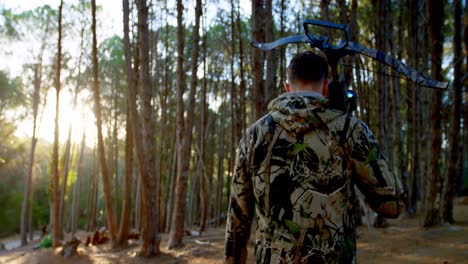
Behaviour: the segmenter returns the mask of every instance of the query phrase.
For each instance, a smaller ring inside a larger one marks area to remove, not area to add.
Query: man
[[[355,198],[354,185],[359,188],[375,211],[387,217],[397,218],[403,208],[399,200],[403,193],[401,182],[391,171],[388,163],[381,153],[374,137],[368,127],[359,119],[347,116],[342,112],[327,108],[328,75],[328,66],[324,58],[307,51],[295,55],[288,66],[286,92],[269,103],[269,113],[253,124],[240,141],[234,170],[226,230],[226,263],[245,263],[251,223],[255,210],[257,218],[255,257],[257,263],[356,263],[356,233],[352,215]],[[349,121],[348,129],[344,129],[347,117]]]

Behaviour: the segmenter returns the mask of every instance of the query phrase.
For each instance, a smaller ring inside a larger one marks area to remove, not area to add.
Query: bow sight
[[[304,43],[308,44],[313,48],[317,48],[323,52],[331,69],[332,77],[333,82],[329,86],[329,98],[331,103],[331,107],[349,113],[356,108],[356,97],[353,91],[349,91],[345,94],[342,84],[339,79],[338,64],[341,58],[348,55],[361,54],[374,59],[389,66],[400,73],[404,75],[410,80],[419,85],[430,88],[439,89],[446,89],[448,86],[448,82],[441,82],[432,79],[383,52],[349,41],[349,31],[346,25],[323,21],[305,19],[303,24],[305,35],[296,35],[283,38],[270,43],[259,43],[255,41],[251,41],[251,46],[266,51],[270,50],[293,43]],[[320,34],[314,34],[313,29],[318,29]]]

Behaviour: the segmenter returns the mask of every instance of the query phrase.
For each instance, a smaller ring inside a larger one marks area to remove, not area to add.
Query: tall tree
[[[149,70],[149,56],[148,19],[148,8],[146,0],[140,0],[137,2],[138,12],[138,29],[140,65],[139,84],[141,88],[142,114],[142,120],[141,124],[143,129],[143,147],[144,159],[143,163],[145,172],[141,176],[144,213],[144,241],[141,253],[146,256],[151,256],[159,254],[160,250],[160,239],[158,234],[159,218],[159,210],[157,192],[157,179],[155,179],[155,133],[154,113],[152,105],[153,95],[153,90],[150,79]]]
[[[468,78],[465,78],[464,87],[465,85],[464,98],[465,103],[463,111],[463,121],[464,119],[463,128],[463,142],[468,142]],[[468,0],[465,0],[464,28],[463,39],[464,44],[465,64],[465,72],[468,71]],[[464,171],[468,169],[468,144],[463,144],[462,156],[461,160],[462,166],[461,165],[462,171],[461,175],[464,175]],[[459,182],[459,191],[463,185],[463,176],[461,176]]]
[[[252,88],[253,92],[253,116],[255,120],[261,118],[263,111],[263,104],[265,99],[264,90],[264,82],[263,78],[264,72],[264,52],[259,49],[252,49],[252,64],[253,86]],[[259,42],[265,42],[265,12],[264,1],[260,0],[252,0],[252,15],[251,19],[252,27],[252,39],[253,39]]]
[[[183,5],[181,0],[177,0],[177,21],[178,25],[177,34],[177,51],[178,55],[177,70],[177,129],[178,149],[178,160],[175,205],[172,218],[172,222],[168,246],[170,249],[182,247],[183,243],[182,239],[184,230],[186,191],[187,182],[189,171],[191,146],[193,137],[192,132],[194,120],[195,96],[196,92],[199,49],[199,42],[200,38],[199,34],[200,20],[202,13],[202,9],[201,0],[196,0],[195,15],[195,24],[193,30],[193,49],[191,61],[191,78],[186,119],[184,121],[183,92],[184,79],[183,72],[184,37],[183,26]]]
[[[81,144],[81,148],[77,165],[77,178],[73,188],[72,210],[71,217],[71,228],[72,238],[75,234],[77,229],[78,217],[79,208],[79,204],[81,189],[81,185],[83,173],[83,161],[85,145],[85,132],[83,131],[82,139]]]
[[[43,65],[43,57],[46,46],[46,39],[49,33],[49,27],[50,19],[47,14],[45,29],[43,36],[42,41],[41,47],[38,56],[38,63],[34,65],[34,72],[33,87],[34,85],[32,110],[33,114],[33,130],[31,144],[30,154],[29,158],[28,171],[26,175],[25,173],[23,200],[21,212],[21,221],[20,225],[21,239],[21,243],[23,246],[27,244],[26,233],[26,218],[28,203],[32,206],[32,200],[28,197],[30,197],[32,192],[31,189],[32,176],[33,174],[35,159],[35,151],[37,143],[37,135],[36,137],[38,110],[39,110],[40,94],[41,87],[42,83]]]
[[[73,188],[73,194],[71,212],[71,232],[73,237],[75,233],[77,226],[79,206],[79,200],[82,176],[82,167],[84,151],[85,143],[85,131],[83,131],[81,146],[77,168],[77,178]],[[84,53],[84,35],[86,27],[86,24],[84,19],[81,20],[82,26],[80,32],[80,53],[78,61],[78,73],[76,82],[74,98],[73,105],[73,109],[76,109],[78,101],[78,95],[80,91],[81,81],[81,66]],[[84,10],[84,3],[82,0],[80,3],[82,10]],[[72,123],[69,124],[69,131],[72,127]],[[67,142],[71,141],[70,134]]]
[[[223,196],[224,176],[224,166],[225,144],[225,125],[223,121],[226,115],[224,106],[221,111],[219,122],[219,128],[220,132],[218,139],[218,172],[217,179],[216,198],[216,202],[215,207],[216,211],[215,218],[215,223],[220,226],[221,222],[221,212]],[[223,97],[223,103],[226,101]]]
[[[242,28],[240,10],[240,2],[237,5],[237,19],[236,23],[239,37],[240,35],[238,49],[239,53],[239,71],[240,75],[239,98],[239,105],[237,123],[237,127],[238,135],[240,135],[244,127],[245,127],[246,119],[245,113],[246,109],[246,105],[245,101],[246,95],[246,89],[245,70],[244,65],[245,61],[244,56],[244,49],[242,33]]]
[[[53,247],[58,247],[60,244],[59,240],[60,240],[59,212],[59,193],[58,189],[59,181],[58,155],[59,147],[59,112],[60,106],[59,102],[60,100],[61,78],[60,74],[61,74],[62,39],[62,22],[63,0],[61,0],[59,7],[58,24],[58,35],[57,54],[56,83],[56,110],[55,120],[54,125],[55,123],[54,141],[52,159],[52,165],[53,177],[52,182],[53,222]]]
[[[264,93],[263,112],[266,112],[267,110],[268,101],[271,100],[274,95],[276,83],[276,70],[275,59],[274,55],[275,55],[273,50],[266,52],[265,56],[266,64],[266,76],[264,89],[265,89]],[[273,30],[274,26],[272,0],[265,0],[264,14],[265,40],[267,42],[273,42]]]
[[[33,104],[33,131],[31,145],[29,161],[28,168],[28,172],[29,173],[25,174],[24,185],[23,200],[21,212],[21,225],[20,223],[21,231],[21,243],[23,246],[27,244],[27,231],[26,222],[28,203],[30,203],[29,198],[31,190],[30,191],[31,186],[34,164],[34,159],[37,140],[36,134],[37,120],[37,116],[40,97],[40,90],[41,80],[40,80],[42,73],[40,73],[42,65],[37,64],[34,69],[34,81]]]
[[[63,159],[62,170],[63,176],[61,182],[62,184],[59,199],[59,220],[60,234],[60,238],[63,239],[63,231],[64,205],[64,201],[66,190],[68,178],[69,166],[71,154],[71,128],[72,130],[71,124],[68,129],[68,135]]]
[[[100,97],[99,83],[98,70],[97,47],[96,24],[96,0],[91,0],[92,10],[92,23],[93,45],[92,49],[93,53],[93,82],[95,111],[97,131],[98,146],[99,158],[103,182],[106,212],[108,226],[112,240],[116,240],[118,231],[116,221],[114,210],[112,205],[111,192],[109,173],[106,160],[104,141],[103,137],[102,128],[101,106]]]
[[[440,184],[440,164],[441,142],[442,133],[441,124],[441,110],[442,92],[433,90],[431,96],[431,146],[430,173],[427,182],[427,194],[425,204],[426,210],[425,215],[424,226],[429,227],[435,225],[439,222],[439,207],[441,206],[436,203],[436,199]],[[442,71],[443,43],[444,34],[443,29],[445,15],[443,11],[445,5],[445,1],[437,0],[426,0],[426,8],[429,25],[429,36],[431,51],[431,77],[436,80],[443,79]]]
[[[125,150],[125,176],[124,193],[123,206],[118,237],[117,245],[123,245],[127,243],[130,217],[131,185],[133,168],[133,142],[132,119],[132,104],[131,100],[133,99],[130,95],[133,88],[134,80],[131,57],[131,53],[129,35],[129,0],[123,0],[123,28],[124,32],[123,39],[124,50],[127,87],[128,87],[127,92],[126,127]]]
[[[454,61],[453,101],[454,99],[450,124],[449,161],[447,174],[444,183],[442,201],[442,218],[444,222],[454,223],[453,213],[454,184],[457,172],[457,164],[461,148],[458,143],[460,139],[460,127],[462,92],[462,84],[461,80],[462,76],[462,67],[463,63],[462,50],[462,42],[461,38],[462,28],[462,5],[461,0],[454,0],[454,34],[453,39]]]
[[[200,128],[199,151],[199,157],[198,168],[199,176],[201,181],[200,198],[201,209],[200,226],[200,233],[205,231],[206,223],[208,215],[209,205],[210,202],[208,198],[209,196],[208,191],[209,193],[208,184],[209,182],[207,178],[205,166],[205,148],[207,120],[207,64],[207,41],[206,18],[206,11],[202,17],[203,41],[202,45],[203,51],[203,74],[204,76],[202,85],[201,98],[201,107]],[[205,6],[206,8],[206,1]]]

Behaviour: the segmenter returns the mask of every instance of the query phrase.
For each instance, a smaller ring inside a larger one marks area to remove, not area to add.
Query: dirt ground
[[[399,219],[390,221],[390,226],[383,229],[375,229],[375,234],[371,235],[366,225],[358,228],[358,263],[468,263],[468,199],[459,199],[454,208],[454,217],[457,223],[453,225],[444,225],[426,230],[420,227],[421,216],[412,218],[403,217]],[[67,263],[76,264],[97,263],[101,264],[114,263],[132,263],[136,264],[145,263],[223,263],[224,241],[223,228],[210,229],[200,237],[185,237],[186,246],[182,249],[175,251],[169,251],[166,246],[167,234],[162,234],[162,255],[149,259],[138,256],[139,241],[130,241],[129,247],[122,251],[112,251],[108,245],[85,247],[81,244],[78,250],[80,255],[65,259],[58,254],[58,250],[48,249],[32,250],[33,245],[9,251],[0,252],[0,263],[13,263],[44,264]],[[254,263],[252,246],[249,250],[249,263]],[[86,233],[80,233],[83,242]]]

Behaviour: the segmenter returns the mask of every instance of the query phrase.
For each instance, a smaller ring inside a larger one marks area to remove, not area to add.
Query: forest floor
[[[411,218],[403,217],[399,219],[390,221],[390,227],[374,230],[375,234],[371,235],[366,225],[358,228],[358,263],[468,263],[468,196],[463,199],[457,199],[454,210],[454,217],[457,224],[451,225],[446,224],[429,229],[421,228],[422,215]],[[200,237],[188,236],[184,238],[186,245],[183,249],[172,251],[167,250],[167,234],[162,234],[162,242],[161,247],[163,254],[157,257],[149,259],[138,256],[139,242],[131,240],[128,248],[120,251],[111,250],[109,243],[103,245],[86,247],[81,243],[78,249],[79,255],[66,259],[58,254],[58,250],[48,249],[33,250],[32,245],[11,250],[0,252],[0,263],[18,263],[45,264],[68,263],[74,264],[97,263],[101,264],[112,263],[132,263],[136,264],[145,263],[223,263],[224,243],[224,228],[211,228]],[[253,249],[252,244],[249,249],[249,263],[253,263]],[[83,242],[87,233],[81,232],[79,235]]]

